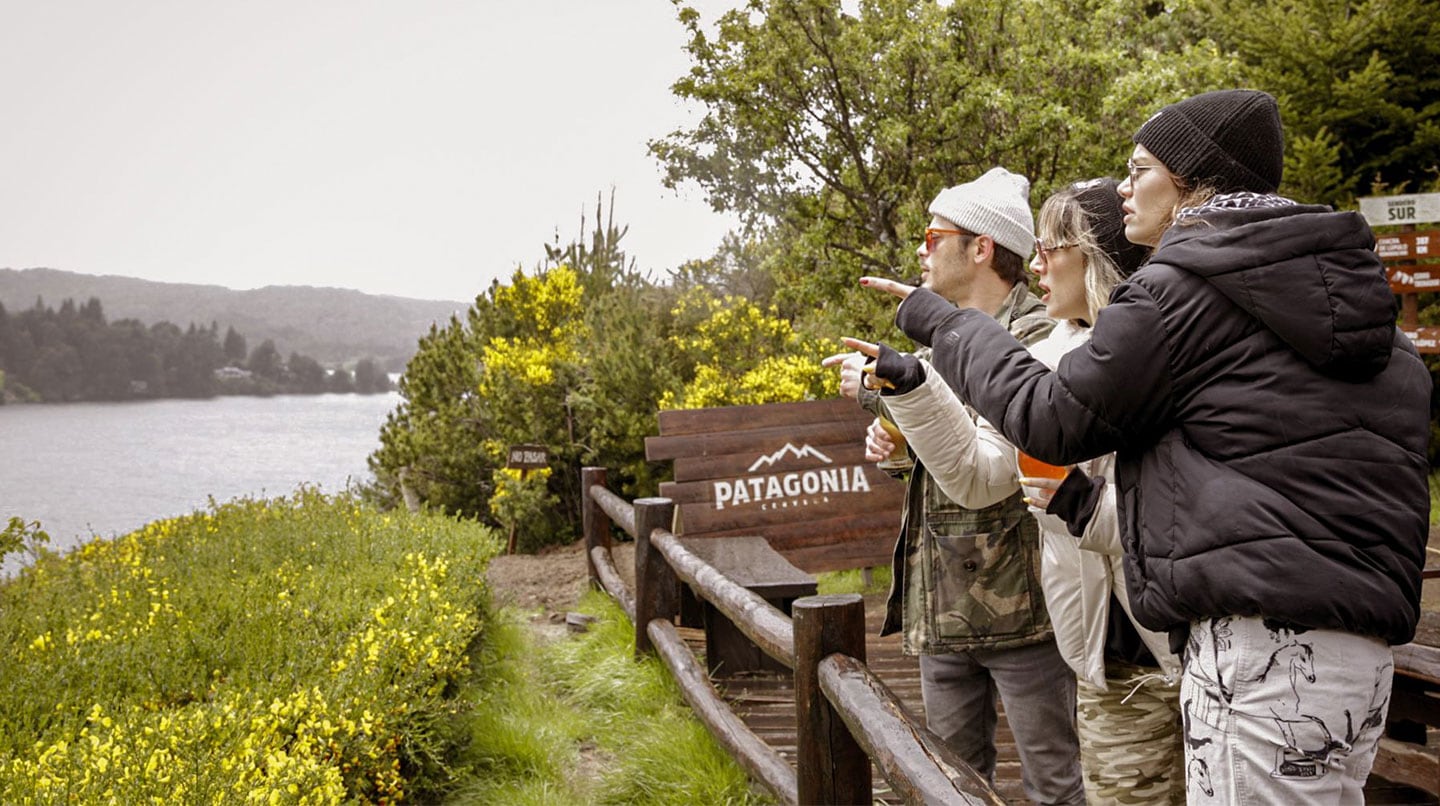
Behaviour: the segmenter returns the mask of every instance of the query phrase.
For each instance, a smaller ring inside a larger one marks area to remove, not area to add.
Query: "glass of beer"
[[[880,469],[892,472],[909,471],[913,466],[913,462],[908,454],[906,438],[896,424],[881,414],[877,418],[881,427],[896,445],[895,450],[887,457],[876,464]]]
[[[1028,455],[1017,449],[1017,464],[1020,478],[1045,478],[1059,480],[1063,480],[1068,473],[1068,468],[1043,462]]]

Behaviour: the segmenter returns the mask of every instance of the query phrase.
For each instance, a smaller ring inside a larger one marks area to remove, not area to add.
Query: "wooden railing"
[[[691,552],[669,531],[675,507],[669,499],[648,498],[629,503],[606,488],[606,472],[602,467],[582,470],[583,520],[591,582],[614,598],[634,622],[636,654],[655,654],[665,663],[697,717],[749,775],[785,803],[831,804],[872,802],[871,762],[906,803],[1004,804],[991,787],[926,728],[909,716],[886,685],[865,665],[864,599],[854,594],[804,597],[793,604],[793,619],[756,594],[739,585]],[[681,581],[717,609],[766,654],[794,671],[796,708],[796,763],[794,767],[746,726],[717,693],[705,671],[676,631]],[[616,567],[609,543],[612,523],[635,539],[635,591],[630,590]]]

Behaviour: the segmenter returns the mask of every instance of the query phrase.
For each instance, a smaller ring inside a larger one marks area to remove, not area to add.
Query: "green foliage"
[[[1154,109],[1182,93],[1212,88],[1230,73],[1230,63],[1204,40],[1179,35],[1149,3],[1130,0],[1089,2],[992,0],[947,4],[906,0],[864,0],[856,17],[843,13],[838,0],[759,0],[722,16],[713,37],[697,11],[681,6],[678,17],[688,31],[692,70],[672,85],[676,96],[702,104],[707,113],[698,124],[651,142],[651,151],[665,164],[668,184],[697,183],[717,209],[735,211],[756,232],[777,243],[765,260],[783,314],[803,317],[813,328],[867,328],[888,319],[888,304],[858,290],[855,280],[866,273],[913,280],[913,251],[929,218],[925,208],[938,190],[1003,164],[1032,178],[1036,199],[1076,177],[1119,174],[1127,150],[1125,138]]]
[[[1294,0],[1282,4],[1255,0],[1199,0],[1207,28],[1220,45],[1237,53],[1243,83],[1272,92],[1280,102],[1289,150],[1301,152],[1300,159],[1288,163],[1284,191],[1304,201],[1349,205],[1356,193],[1369,194],[1377,187],[1415,190],[1440,169],[1440,75],[1425,66],[1440,63],[1440,3],[1435,0]]]
[[[869,585],[865,580],[865,570],[858,569],[817,574],[817,590],[820,595],[847,593],[871,594],[888,592],[892,578],[892,569],[887,565],[869,569],[870,579]]]
[[[659,397],[683,370],[669,348],[669,293],[643,280],[619,245],[625,231],[596,209],[597,225],[587,240],[547,248],[547,264],[530,273],[516,269],[507,285],[496,282],[465,314],[423,339],[400,384],[401,404],[382,429],[380,449],[370,458],[380,500],[390,504],[399,501],[401,471],[421,501],[444,510],[516,526],[517,544],[529,548],[570,541],[579,528],[579,472],[584,465],[600,464],[612,469],[612,484],[626,495],[654,493],[654,469],[643,460],[643,439],[653,432]],[[500,473],[509,445],[542,444],[549,450],[550,470],[503,502],[493,502],[506,477]]]
[[[500,467],[494,471],[492,479],[493,491],[488,503],[491,516],[507,533],[516,534],[516,549],[522,553],[532,553],[550,542],[532,527],[538,514],[555,510],[559,500],[549,490],[549,468],[528,472]]]
[[[678,332],[669,339],[681,360],[695,367],[693,377],[677,392],[666,392],[659,401],[661,409],[693,408],[797,401],[834,396],[838,391],[836,372],[820,367],[820,359],[844,348],[839,342],[826,342],[801,336],[773,307],[767,313],[746,299],[728,296],[716,297],[698,286],[681,297],[672,313],[676,319]]]
[[[38,521],[27,521],[19,517],[11,517],[5,529],[0,532],[0,559],[19,551],[25,551],[34,559],[50,540],[48,533],[44,531]]]
[[[0,799],[7,803],[68,801],[83,802],[310,802],[428,800],[449,785],[450,761],[465,738],[458,716],[470,707],[452,696],[471,673],[470,650],[487,623],[482,575],[498,544],[490,531],[439,517],[380,513],[349,500],[303,490],[287,500],[231,502],[187,517],[157,522],[121,538],[94,541],[65,556],[46,555],[0,588],[0,637],[10,649],[0,659]]]
[[[603,804],[651,803],[698,804],[742,804],[767,802],[752,793],[745,775],[693,717],[668,672],[656,658],[634,662],[633,627],[618,607],[604,595],[592,592],[582,600],[581,610],[599,617],[588,633],[574,640],[554,644],[547,649],[548,685],[583,711],[596,747],[615,761],[608,766],[595,802]]]
[[[581,600],[577,610],[598,617],[588,633],[537,646],[531,644],[507,616],[489,627],[477,667],[483,670],[465,696],[485,704],[468,717],[470,742],[456,763],[459,776],[447,802],[526,804],[758,804],[770,802],[754,793],[744,773],[692,716],[667,672],[657,660],[633,661],[633,629],[623,613],[603,595],[591,593]],[[577,768],[596,771],[594,776],[574,773]]]

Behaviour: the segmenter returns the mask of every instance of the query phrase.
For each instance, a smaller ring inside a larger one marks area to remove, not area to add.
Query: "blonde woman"
[[[968,413],[936,372],[922,370],[926,382],[912,390],[903,389],[905,376],[916,377],[914,360],[908,372],[893,369],[898,354],[891,353],[876,368],[876,376],[903,386],[885,390],[887,407],[914,450],[947,495],[962,503],[992,497],[994,488],[1024,484],[1042,532],[1042,587],[1060,652],[1077,677],[1078,729],[1086,794],[1091,803],[1183,804],[1185,794],[1179,706],[1179,659],[1168,649],[1167,636],[1138,627],[1129,612],[1115,512],[1112,455],[1077,464],[1065,481],[1018,477],[1015,447],[986,422]],[[1046,199],[1038,218],[1036,253],[1031,262],[1048,315],[1058,323],[1050,336],[1029,348],[1036,358],[1053,368],[1067,352],[1082,345],[1115,286],[1142,263],[1148,250],[1127,242],[1115,179],[1097,179],[1070,185]],[[889,453],[892,447],[883,431],[874,431],[866,442],[872,461]],[[864,351],[875,352],[867,344],[851,343]]]

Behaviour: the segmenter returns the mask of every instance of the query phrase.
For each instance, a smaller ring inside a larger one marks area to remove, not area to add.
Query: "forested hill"
[[[452,313],[463,312],[470,303],[370,295],[354,290],[300,286],[273,286],[252,290],[235,290],[213,285],[166,283],[116,276],[98,276],[44,268],[24,269],[0,269],[0,303],[11,313],[34,307],[37,297],[53,308],[68,298],[81,305],[93,296],[102,302],[107,320],[136,319],[148,325],[167,320],[183,328],[192,322],[205,328],[215,321],[223,334],[230,327],[243,334],[252,345],[271,339],[283,356],[295,351],[331,365],[372,356],[388,371],[400,371],[433,321],[443,324]]]

